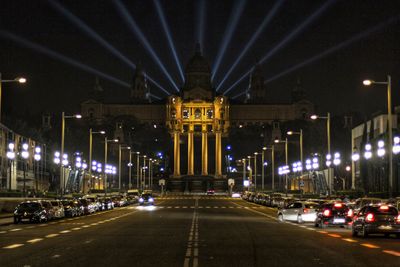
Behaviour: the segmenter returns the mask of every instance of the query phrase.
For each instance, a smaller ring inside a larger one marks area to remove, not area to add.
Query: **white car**
[[[294,221],[299,223],[308,222],[315,222],[316,216],[317,215],[316,211],[318,204],[313,202],[297,201],[287,205],[285,208],[281,209],[278,210],[278,220],[282,222],[285,221]]]

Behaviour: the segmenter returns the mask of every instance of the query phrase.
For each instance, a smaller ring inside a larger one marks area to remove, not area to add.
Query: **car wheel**
[[[368,233],[365,228],[365,225],[363,225],[361,229],[361,233],[360,233],[363,238],[367,238],[368,237]]]
[[[302,217],[301,215],[298,215],[297,219],[297,223],[300,224],[304,223],[303,222]]]
[[[278,221],[280,222],[284,222],[283,216],[284,215],[280,214],[278,216]]]
[[[357,230],[356,232],[354,225],[352,228],[352,235],[353,237],[357,237],[358,235]]]
[[[19,223],[19,219],[18,219],[14,217],[14,224],[18,224]]]

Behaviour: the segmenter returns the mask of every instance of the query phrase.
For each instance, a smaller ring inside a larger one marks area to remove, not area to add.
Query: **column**
[[[194,175],[194,126],[192,125],[189,126],[188,139],[188,170],[187,175]]]
[[[216,145],[215,150],[215,161],[216,159],[215,166],[215,176],[217,177],[222,176],[221,165],[221,133],[220,131],[216,131],[215,134],[216,139],[215,144]]]
[[[174,137],[174,176],[180,176],[180,132],[176,131],[173,133]]]
[[[202,175],[208,175],[208,137],[207,132],[203,130],[202,133]]]

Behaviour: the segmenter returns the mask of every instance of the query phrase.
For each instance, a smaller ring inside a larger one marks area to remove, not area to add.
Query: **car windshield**
[[[151,196],[151,194],[144,194],[143,193],[142,198],[150,198]]]
[[[40,206],[40,204],[39,203],[31,202],[29,203],[22,203],[17,207],[20,209],[30,209],[39,208]]]

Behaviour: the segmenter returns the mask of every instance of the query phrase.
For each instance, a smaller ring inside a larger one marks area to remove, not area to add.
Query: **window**
[[[296,202],[297,203],[293,203],[293,208],[297,208],[295,209],[299,208],[302,208],[302,203]]]
[[[188,109],[183,109],[182,113],[182,117],[185,119],[189,118],[189,116],[190,114]]]
[[[171,112],[171,116],[174,120],[176,117],[176,109],[172,109]]]
[[[201,111],[198,107],[195,111],[195,119],[200,119],[201,117]]]
[[[208,119],[212,119],[213,117],[213,110],[212,109],[208,109],[207,112],[207,117]]]

